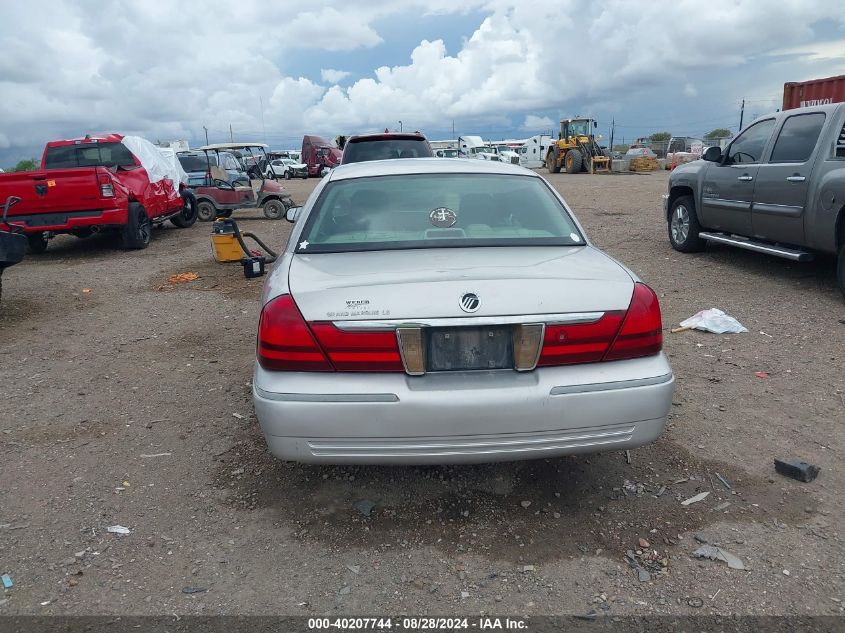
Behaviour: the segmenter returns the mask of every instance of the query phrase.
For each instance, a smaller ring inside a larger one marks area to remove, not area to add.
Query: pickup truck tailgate
[[[114,197],[101,197],[99,177],[108,178],[110,173],[103,168],[83,168],[61,169],[30,172],[19,172],[0,175],[0,203],[9,196],[18,196],[22,201],[10,210],[8,220],[13,223],[18,216],[30,226],[64,225],[70,217],[98,216],[102,209],[115,206]]]

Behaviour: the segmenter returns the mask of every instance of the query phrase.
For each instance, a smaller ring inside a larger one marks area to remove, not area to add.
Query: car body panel
[[[663,430],[672,399],[674,379],[664,354],[618,362],[541,368],[524,374],[511,371],[451,372],[414,377],[401,374],[334,374],[268,372],[256,365],[253,386],[256,412],[271,451],[280,458],[308,462],[341,463],[469,463],[546,457],[598,450],[622,450],[653,441]]]
[[[553,313],[627,309],[633,289],[633,281],[626,271],[598,250],[589,246],[539,247],[485,247],[295,255],[292,260],[289,276],[290,290],[306,320],[323,320],[336,317],[369,318],[376,316],[402,319],[469,316],[459,308],[459,299],[467,292],[477,293],[482,305],[472,316]],[[352,305],[367,307],[349,310]]]

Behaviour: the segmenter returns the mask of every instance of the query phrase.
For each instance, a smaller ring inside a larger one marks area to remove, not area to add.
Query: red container
[[[834,103],[845,102],[845,75],[838,76],[801,82],[789,82],[784,84],[783,103],[782,110]]]

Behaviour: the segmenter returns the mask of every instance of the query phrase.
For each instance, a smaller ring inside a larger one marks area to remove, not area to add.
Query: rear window
[[[376,139],[368,141],[350,142],[345,146],[342,160],[343,164],[358,162],[404,158],[432,157],[432,153],[429,145],[425,141],[409,139]]]
[[[461,174],[415,174],[341,180],[328,183],[308,217],[296,250],[300,253],[311,253],[478,246],[583,245],[585,241],[567,211],[542,180],[529,176]]]
[[[180,162],[185,172],[192,172],[207,171],[209,166],[209,161],[211,166],[216,166],[216,156],[212,154],[208,157],[208,161],[205,156],[193,155],[182,155],[178,156]]]
[[[115,168],[119,166],[135,166],[135,161],[129,149],[121,143],[87,143],[79,144],[48,147],[45,156],[45,169],[58,169],[82,167],[96,167],[100,166]]]

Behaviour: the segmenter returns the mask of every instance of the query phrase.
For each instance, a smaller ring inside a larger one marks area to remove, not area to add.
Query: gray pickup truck
[[[703,250],[710,241],[799,261],[811,260],[817,252],[836,255],[839,287],[845,295],[845,103],[789,110],[760,117],[740,133],[723,152],[719,147],[708,147],[700,160],[677,167],[670,176],[667,195],[663,195],[664,213],[668,224],[669,238],[674,249],[685,253]]]

